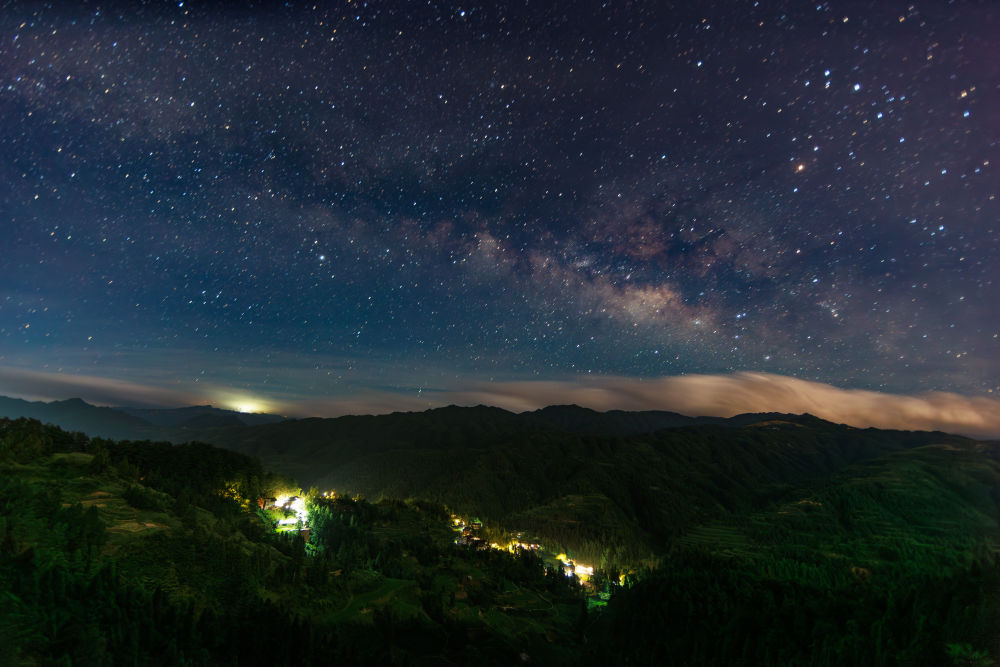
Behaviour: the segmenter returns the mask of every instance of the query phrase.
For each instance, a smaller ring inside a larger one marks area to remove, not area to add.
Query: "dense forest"
[[[836,425],[810,416],[754,415],[643,432],[644,428],[675,418],[669,413],[598,413],[569,406],[520,415],[493,408],[454,408],[382,416],[289,421],[241,431],[247,439],[235,439],[235,431],[215,443],[260,457],[269,467],[321,488],[380,497],[424,497],[553,545],[589,563],[608,568],[635,569],[653,563],[687,533],[708,522],[758,511],[778,501],[807,497],[854,464],[933,445],[953,447],[981,458],[976,441],[941,433],[890,431]],[[580,434],[568,426],[574,414],[604,436]]]
[[[356,489],[369,488],[368,497],[300,490],[298,480],[269,472],[257,458],[211,445],[96,439],[26,419],[0,420],[0,664],[411,664],[762,664],[989,665],[1000,657],[1000,458],[997,445],[941,434],[849,429],[806,417],[681,426],[653,432],[589,436],[550,426],[530,430],[495,412],[477,427],[474,413],[458,411],[453,436],[436,447],[429,434],[447,428],[448,414],[434,411],[426,429],[359,448],[335,471],[317,465],[318,474],[357,475]],[[450,523],[455,512],[483,517],[486,542],[522,533],[598,568],[585,585],[534,551],[493,549],[457,544]],[[264,509],[270,498],[304,494],[309,530],[280,532],[280,510]]]
[[[259,508],[258,499],[294,487],[289,480],[265,473],[255,459],[206,445],[104,441],[24,419],[0,422],[0,664],[134,665],[361,664],[511,664],[522,656],[558,663],[572,662],[585,625],[586,605],[577,581],[546,569],[537,555],[456,546],[445,509],[430,503],[312,497],[313,532],[307,545],[300,533],[276,533],[271,517]]]

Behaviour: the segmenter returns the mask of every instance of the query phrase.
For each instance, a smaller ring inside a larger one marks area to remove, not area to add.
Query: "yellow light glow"
[[[227,409],[236,411],[240,413],[264,413],[272,411],[275,407],[266,401],[253,396],[241,393],[231,393],[225,392],[216,396],[216,400],[218,404]]]
[[[275,502],[275,506],[281,508],[286,508],[294,512],[294,517],[288,517],[278,520],[279,525],[291,525],[300,522],[306,524],[308,520],[308,513],[305,504],[305,499],[301,497],[294,497],[284,494],[278,496]]]

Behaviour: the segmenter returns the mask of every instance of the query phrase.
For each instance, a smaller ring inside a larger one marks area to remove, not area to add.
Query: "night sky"
[[[715,412],[726,412],[729,392],[766,385],[794,396],[813,389],[837,396],[897,395],[892,400],[973,410],[972,419],[1000,419],[1000,148],[1000,6],[990,2],[730,2],[629,3],[291,3],[234,8],[216,3],[12,3],[0,13],[0,394],[50,399],[81,395],[96,402],[171,405],[196,403],[321,415],[483,402],[520,408],[575,401],[595,407],[677,407],[671,397],[711,385]]]

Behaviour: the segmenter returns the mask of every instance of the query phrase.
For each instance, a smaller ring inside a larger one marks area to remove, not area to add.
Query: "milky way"
[[[373,409],[412,406],[473,384],[537,381],[568,383],[699,374],[763,373],[852,389],[909,394],[938,391],[993,398],[1000,392],[998,137],[1000,130],[1000,10],[991,3],[752,2],[563,4],[357,3],[230,8],[214,3],[176,2],[147,4],[13,3],[0,16],[0,232],[0,364],[3,393],[19,393],[14,376],[103,378],[199,399],[242,394],[288,406],[304,400],[381,397]]]

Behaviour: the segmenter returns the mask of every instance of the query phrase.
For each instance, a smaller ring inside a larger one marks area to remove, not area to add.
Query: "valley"
[[[1,524],[0,589],[10,602],[2,617],[8,661],[63,654],[75,663],[146,660],[167,650],[173,664],[234,664],[266,655],[277,664],[318,664],[319,656],[335,655],[358,664],[508,663],[527,659],[562,664],[644,664],[667,651],[685,663],[934,664],[1000,655],[995,629],[1000,618],[1000,453],[996,444],[938,433],[854,429],[805,416],[745,416],[723,423],[691,424],[638,433],[589,436],[524,415],[472,408],[353,420],[307,420],[242,427],[241,453],[207,444],[97,439],[30,420],[0,420]],[[79,601],[97,596],[104,611],[89,615]],[[286,473],[310,470],[304,480]]]

